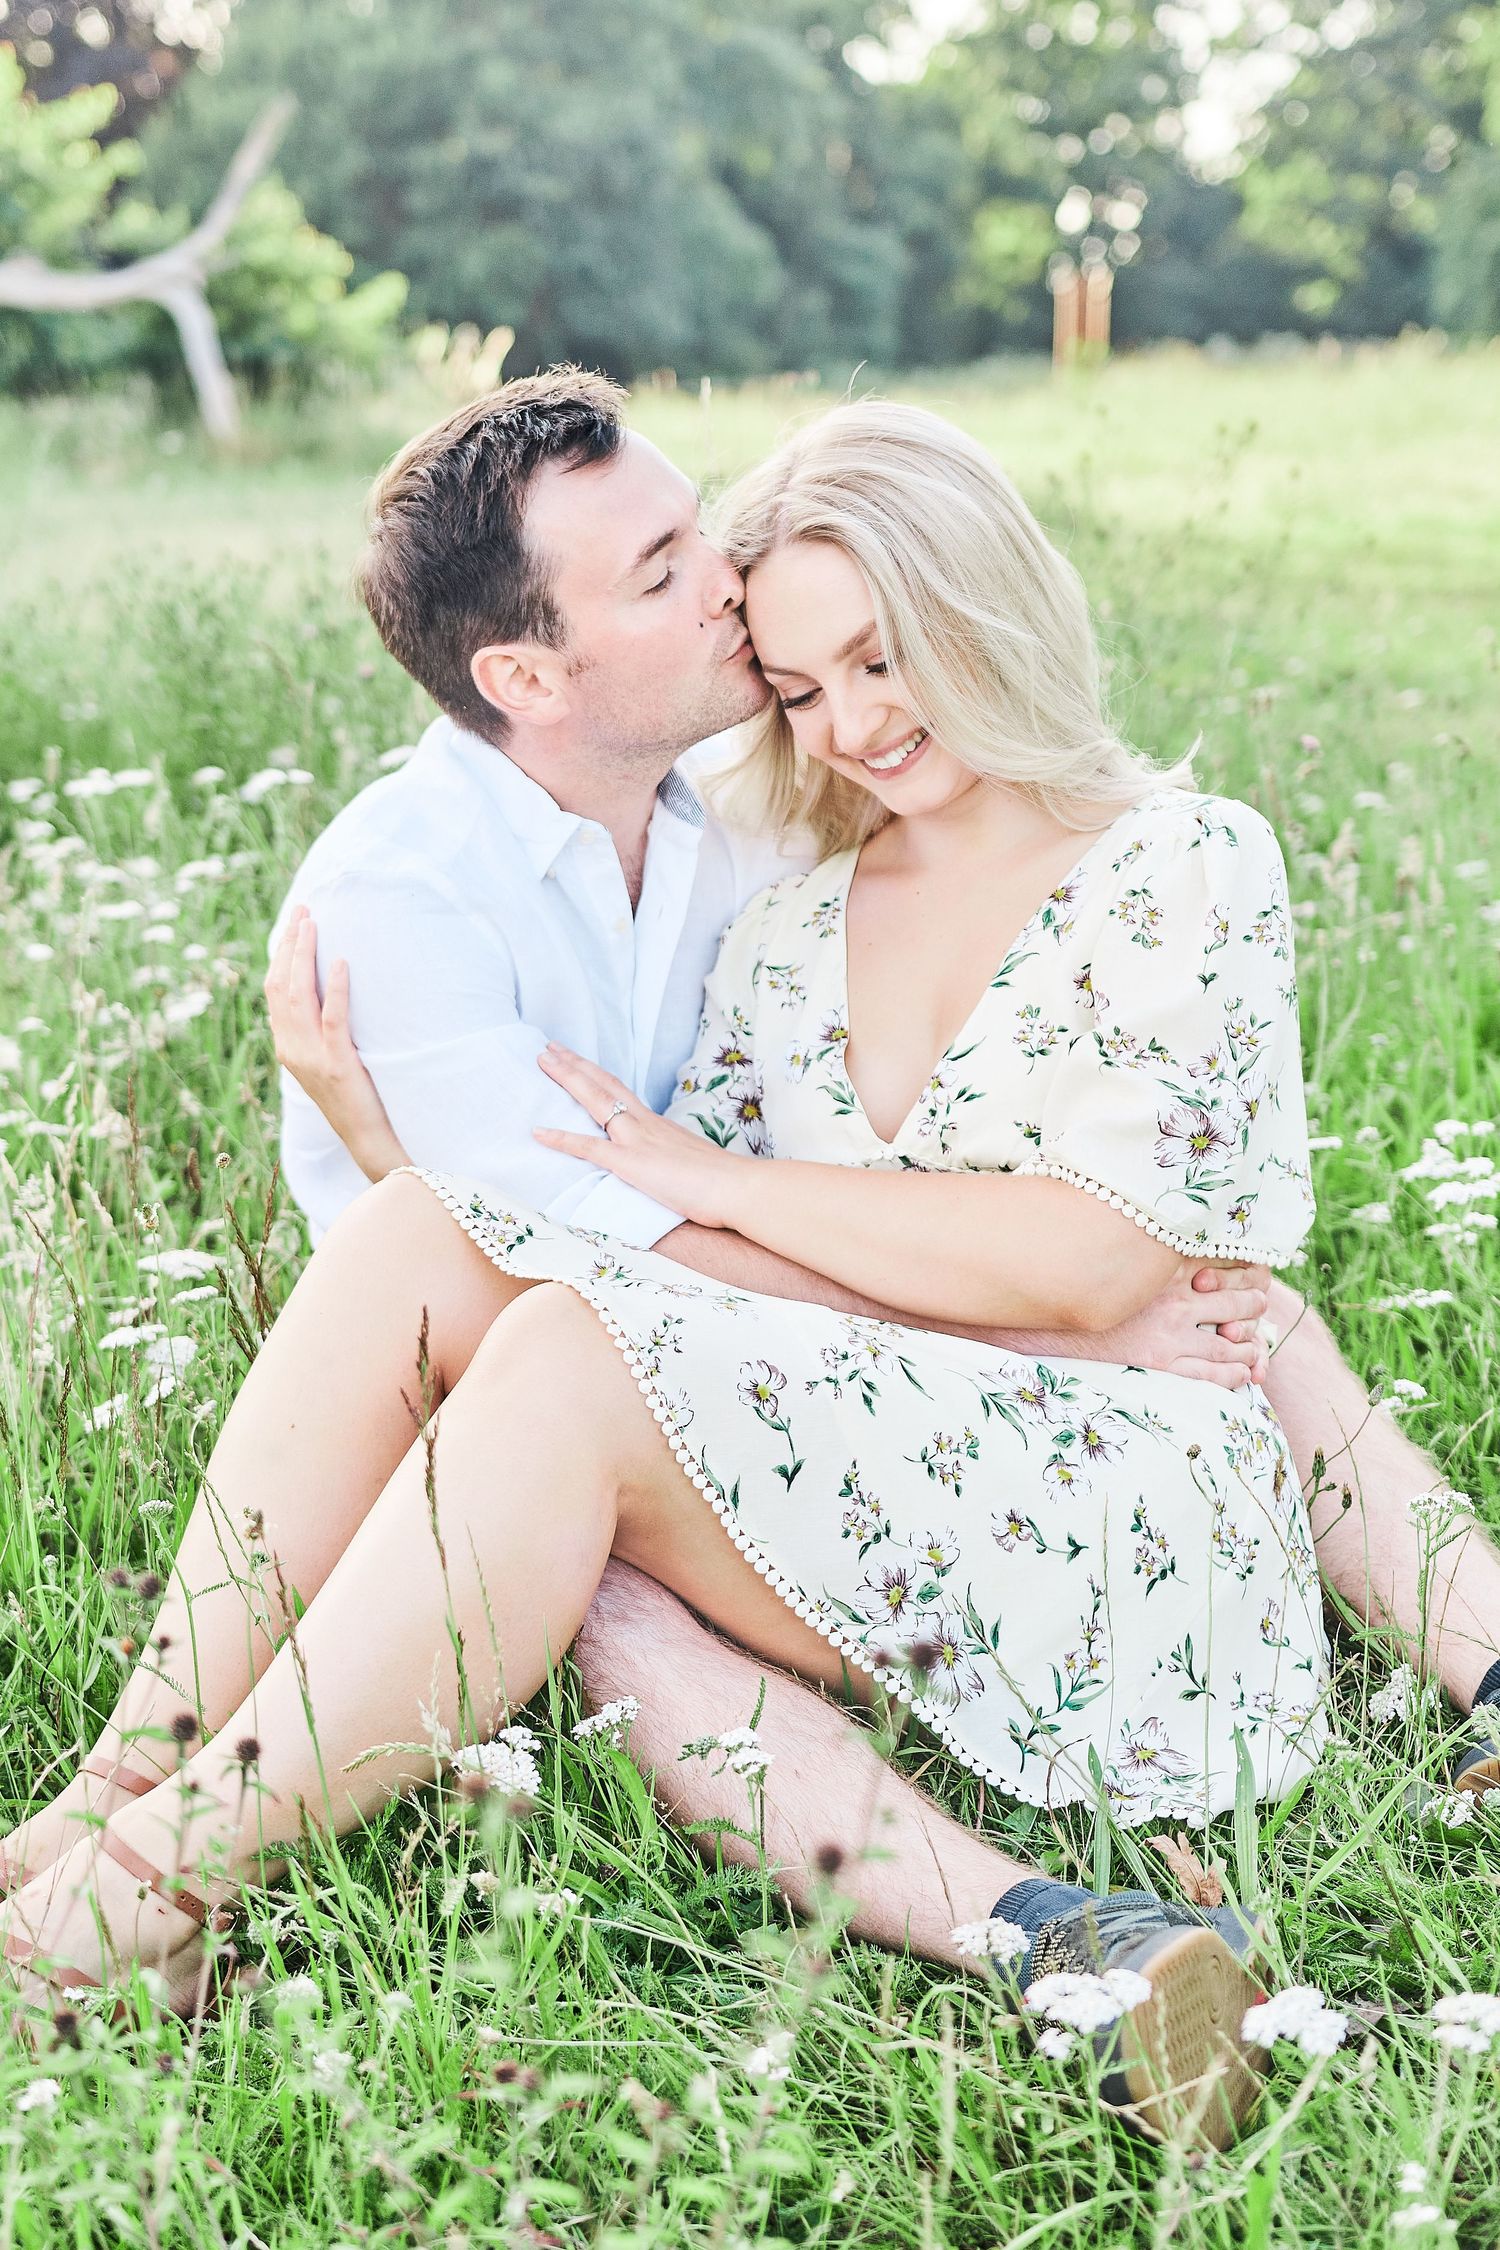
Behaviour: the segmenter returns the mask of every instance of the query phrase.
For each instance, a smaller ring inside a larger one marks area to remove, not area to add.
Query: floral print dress
[[[1263,1393],[1081,1359],[1044,1359],[726,1287],[608,1238],[565,1229],[473,1182],[419,1172],[475,1240],[509,1274],[568,1283],[599,1313],[684,1469],[738,1546],[799,1616],[913,1709],[966,1765],[1022,1800],[1054,1806],[1104,1797],[1120,1822],[1202,1817],[1232,1806],[1242,1757],[1260,1798],[1282,1797],[1321,1753],[1328,1652],[1308,1520],[1285,1439]],[[1188,1256],[1294,1263],[1312,1214],[1291,928],[1283,857],[1267,821],[1242,803],[1166,788],[1143,799],[1097,837],[1024,926],[890,1142],[877,1138],[844,1065],[848,1023],[844,909],[858,854],[849,850],[760,894],[726,932],[671,1114],[729,1149],[836,1164],[1051,1175],[1103,1200]]]

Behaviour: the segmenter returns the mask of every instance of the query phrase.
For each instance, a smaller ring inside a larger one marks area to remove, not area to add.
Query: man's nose
[[[709,605],[711,614],[716,617],[722,617],[741,607],[745,598],[745,584],[742,575],[728,559],[714,551],[715,572],[711,580]]]

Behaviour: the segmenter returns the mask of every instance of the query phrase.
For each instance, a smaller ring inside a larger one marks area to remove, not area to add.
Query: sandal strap
[[[211,1910],[208,1903],[181,1878],[177,1878],[178,1888],[168,1888],[169,1879],[163,1870],[156,1867],[106,1827],[100,1838],[101,1848],[163,1901],[185,1913],[202,1928],[208,1926]]]
[[[160,1774],[144,1775],[111,1760],[102,1753],[88,1758],[80,1769],[82,1774],[107,1781],[137,1797],[150,1792],[167,1776]]]
[[[102,1990],[100,1979],[78,1969],[54,1962],[52,1967],[44,1970],[34,1964],[39,1949],[36,1942],[16,1932],[6,1933],[3,1945],[4,1956],[7,1960],[52,1984],[61,1992],[75,1985]]]

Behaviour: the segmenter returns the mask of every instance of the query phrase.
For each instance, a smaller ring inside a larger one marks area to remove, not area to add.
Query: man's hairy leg
[[[854,1904],[853,1934],[970,1970],[984,1965],[957,1953],[951,1936],[955,1926],[985,1919],[1001,1894],[1037,1870],[1008,1858],[944,1813],[884,1763],[865,1732],[832,1700],[721,1637],[657,1582],[620,1561],[610,1562],[572,1651],[593,1708],[628,1694],[640,1703],[629,1745],[665,1813],[676,1822],[749,1821],[746,1784],[730,1772],[716,1777],[701,1759],[678,1762],[685,1742],[748,1723],[765,1681],[765,1700],[756,1731],[772,1759],[765,1781],[765,1850],[779,1885],[801,1911],[813,1906],[821,1882]],[[728,1835],[703,1839],[701,1849],[721,1845],[727,1859],[754,1865],[754,1848]]]
[[[1443,1487],[1443,1477],[1429,1456],[1412,1443],[1389,1413],[1371,1405],[1366,1387],[1348,1365],[1322,1319],[1293,1291],[1279,1281],[1272,1286],[1270,1315],[1281,1337],[1270,1363],[1265,1390],[1287,1436],[1308,1503],[1321,1576],[1365,1621],[1397,1629],[1392,1653],[1434,1672],[1463,1711],[1471,1708],[1475,1689],[1500,1652],[1500,1554],[1486,1532],[1461,1514],[1453,1530],[1433,1543],[1410,1502]]]

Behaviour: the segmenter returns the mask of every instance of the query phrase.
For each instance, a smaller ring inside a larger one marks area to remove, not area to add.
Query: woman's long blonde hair
[[[1191,755],[1166,770],[1121,740],[1106,716],[1100,660],[1082,582],[1072,564],[1052,545],[1010,480],[980,444],[940,416],[912,404],[870,401],[841,405],[791,436],[728,491],[717,509],[718,544],[744,574],[791,541],[827,542],[853,561],[869,587],[884,657],[916,719],[971,770],[1029,792],[1069,826],[1092,826],[1089,808],[1123,804],[1152,786],[1191,785]],[[724,817],[757,828],[806,829],[825,856],[861,842],[889,817],[872,792],[798,752],[789,721],[775,699],[749,727],[745,753],[720,777],[712,795]]]

